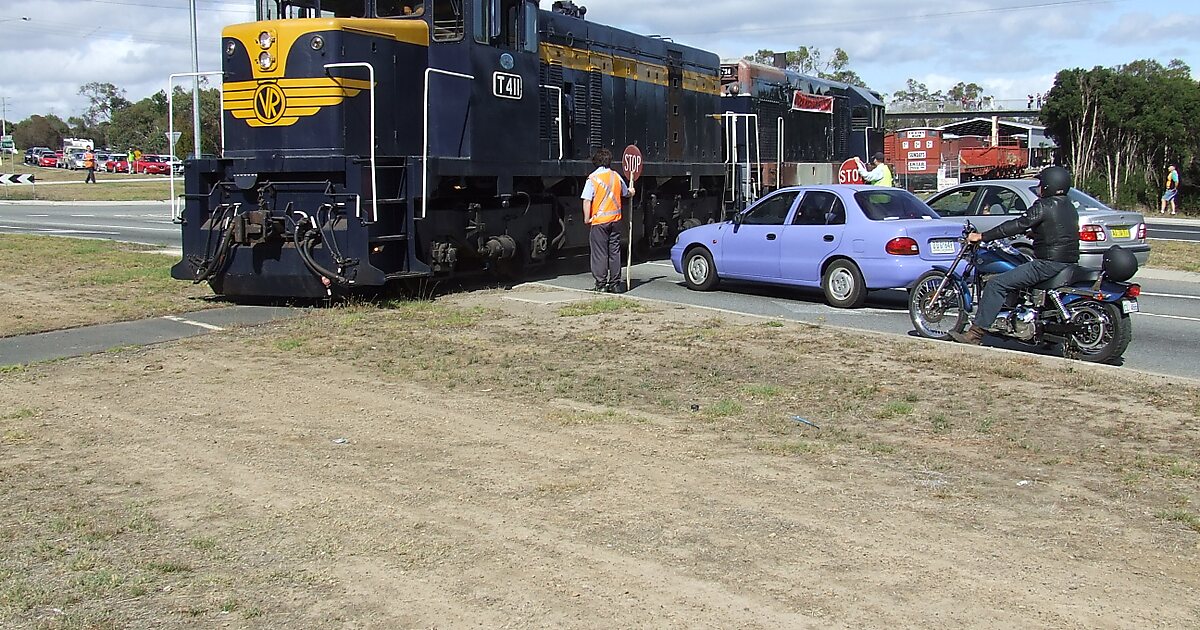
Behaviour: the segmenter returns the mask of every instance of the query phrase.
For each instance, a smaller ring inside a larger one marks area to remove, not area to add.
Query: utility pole
[[[197,73],[193,78],[193,113],[194,147],[194,158],[199,159],[201,155],[200,110],[200,90],[198,56],[197,17],[196,0],[190,0],[192,58],[192,72]]]
[[[0,96],[0,135],[8,135],[6,125],[7,122],[6,117],[7,102],[10,98],[6,96]]]

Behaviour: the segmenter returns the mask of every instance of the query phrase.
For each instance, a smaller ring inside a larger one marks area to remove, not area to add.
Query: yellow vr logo
[[[237,119],[244,120],[251,127],[281,127],[294,125],[300,118],[314,115],[325,107],[340,105],[345,99],[355,97],[362,91],[371,87],[370,81],[337,77],[318,77],[320,78],[273,79],[225,83],[223,98],[223,108]]]
[[[254,113],[257,117],[257,121],[269,126],[278,123],[283,117],[286,110],[286,96],[283,90],[275,83],[262,83],[255,92],[254,99]]]

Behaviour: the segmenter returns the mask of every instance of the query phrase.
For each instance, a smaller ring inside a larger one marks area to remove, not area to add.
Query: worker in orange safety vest
[[[596,292],[619,293],[623,292],[621,281],[621,243],[619,226],[622,215],[622,197],[633,197],[635,189],[628,187],[620,174],[610,169],[612,154],[608,148],[600,148],[593,154],[592,161],[596,168],[588,178],[581,195],[584,221],[589,226],[590,261]]]
[[[87,175],[85,179],[85,183],[96,183],[95,172],[95,168],[96,164],[94,151],[89,149],[84,153],[83,162],[84,167],[87,171]]]

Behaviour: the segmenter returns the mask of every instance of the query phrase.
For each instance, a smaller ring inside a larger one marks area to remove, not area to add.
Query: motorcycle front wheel
[[[1123,313],[1118,305],[1090,300],[1081,300],[1066,306],[1071,315],[1070,324],[1078,328],[1068,338],[1064,346],[1064,356],[1089,362],[1102,363],[1112,363],[1119,360],[1130,343],[1132,336],[1132,326],[1129,316]]]
[[[909,309],[910,319],[917,333],[923,337],[942,340],[949,338],[950,332],[961,330],[967,316],[964,297],[958,283],[952,280],[944,282],[946,278],[945,272],[935,270],[927,272],[920,277],[909,292]]]

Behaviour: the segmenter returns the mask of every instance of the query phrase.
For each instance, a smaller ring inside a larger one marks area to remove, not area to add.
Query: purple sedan
[[[671,251],[672,264],[692,290],[711,290],[721,279],[822,288],[830,305],[848,309],[863,305],[868,289],[908,288],[919,276],[937,264],[946,265],[955,257],[963,224],[940,219],[922,200],[902,189],[855,185],[820,185],[783,188],[761,199],[729,221],[684,230]]]

